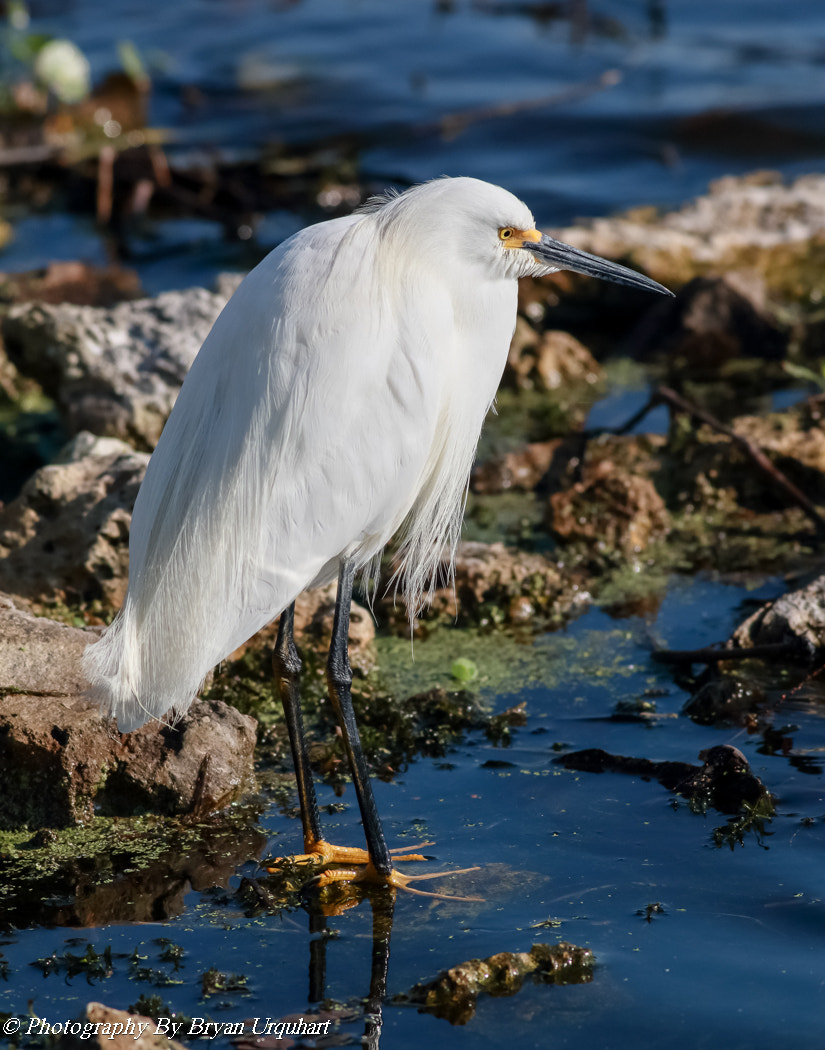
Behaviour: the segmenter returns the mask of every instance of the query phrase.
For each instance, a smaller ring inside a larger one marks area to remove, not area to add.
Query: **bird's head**
[[[380,210],[392,224],[402,226],[409,237],[424,238],[433,249],[449,246],[449,251],[457,251],[465,262],[472,262],[499,276],[541,276],[561,270],[567,270],[628,286],[669,295],[673,294],[667,288],[634,270],[575,248],[537,230],[531,212],[523,202],[501,187],[473,178],[441,178],[415,187],[396,197],[377,199],[369,210]]]
[[[664,286],[632,269],[574,247],[539,231],[533,227],[519,228],[511,224],[498,227],[497,233],[501,249],[505,252],[518,251],[518,276],[541,276],[562,270],[567,270],[618,284],[672,296],[672,292]]]
[[[567,270],[619,284],[672,296],[672,292],[660,284],[629,268],[586,252],[558,240],[536,229],[532,214],[520,200],[501,188],[479,183],[491,190],[487,224],[490,243],[495,236],[497,253],[509,270],[517,276],[541,276],[562,270]],[[487,195],[479,192],[479,197]]]

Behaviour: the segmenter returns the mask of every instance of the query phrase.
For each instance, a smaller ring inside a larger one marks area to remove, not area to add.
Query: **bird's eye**
[[[506,241],[512,237],[514,233],[513,229],[509,227],[505,227],[499,230],[499,237],[501,241]]]

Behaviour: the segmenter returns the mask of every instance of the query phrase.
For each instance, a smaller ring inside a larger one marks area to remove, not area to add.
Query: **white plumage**
[[[211,668],[290,605],[303,590],[335,579],[342,557],[365,570],[399,529],[403,565],[399,586],[414,613],[445,549],[455,544],[478,436],[505,364],[516,315],[517,277],[568,268],[661,291],[652,281],[536,234],[530,210],[507,191],[474,179],[437,179],[398,196],[378,199],[360,213],[309,227],[283,243],[246,277],[219,317],[191,368],[153,456],[135,506],[131,529],[129,589],[123,606],[110,628],[84,655],[93,695],[126,732],[154,717],[185,712]]]

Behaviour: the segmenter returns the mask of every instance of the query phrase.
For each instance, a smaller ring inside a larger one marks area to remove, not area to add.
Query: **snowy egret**
[[[517,278],[565,269],[668,295],[669,290],[632,270],[593,256],[538,232],[528,207],[504,189],[470,178],[445,178],[372,200],[360,212],[306,228],[280,245],[245,278],[218,319],[195,359],[148,467],[131,519],[129,592],[114,622],[83,658],[93,695],[126,732],[166,713],[179,717],[188,709],[209,670],[279,614],[281,618],[272,662],[280,687],[296,770],[306,853],[328,864],[365,865],[358,876],[406,886],[386,846],[353,713],[347,645],[353,578],[372,569],[392,535],[400,534],[400,586],[412,616],[418,611],[444,552],[455,547],[477,441],[504,367],[516,318]],[[341,728],[364,826],[367,850],[334,847],[322,839],[299,702],[300,661],[293,640],[294,601],[301,592],[336,578],[338,587],[327,675],[331,703]]]

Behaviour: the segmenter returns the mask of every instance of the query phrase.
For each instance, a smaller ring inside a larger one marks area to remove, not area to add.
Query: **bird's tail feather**
[[[161,719],[165,716],[174,721],[185,713],[203,684],[200,670],[192,668],[192,664],[167,649],[163,658],[170,667],[147,666],[148,647],[139,643],[134,606],[128,598],[109,628],[99,640],[86,648],[83,658],[83,670],[91,685],[88,696],[103,712],[115,717],[121,732],[130,732],[152,719]]]

